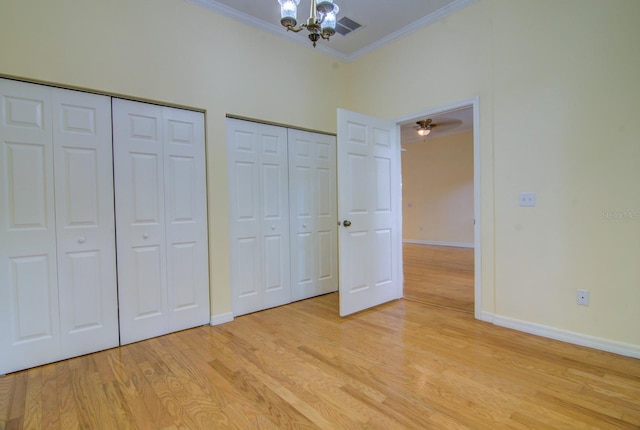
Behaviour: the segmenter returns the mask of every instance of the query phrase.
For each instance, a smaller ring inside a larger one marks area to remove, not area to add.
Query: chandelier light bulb
[[[281,8],[281,21],[282,25],[286,26],[290,25],[295,26],[297,22],[297,7],[300,1],[301,0],[278,0],[280,4]]]

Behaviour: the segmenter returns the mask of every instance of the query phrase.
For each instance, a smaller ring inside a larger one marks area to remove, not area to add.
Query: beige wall
[[[482,312],[640,347],[640,220],[634,216],[607,217],[605,213],[639,213],[640,117],[637,42],[640,38],[640,0],[482,0],[430,26],[347,64],[179,0],[4,0],[0,18],[0,74],[9,75],[188,106],[206,110],[212,314],[230,312],[226,163],[224,116],[230,113],[333,132],[337,106],[385,118],[401,117],[471,97],[479,97],[479,114],[482,262]],[[518,207],[518,191],[537,191],[538,207],[526,209]],[[574,302],[577,287],[591,290],[591,307],[578,307]]]
[[[480,101],[479,113],[483,311],[505,319],[511,319],[640,347],[640,218],[640,167],[640,102],[640,58],[637,54],[637,43],[640,39],[640,2],[633,0],[480,0],[462,11],[360,59],[350,66],[351,109],[393,119],[477,95]],[[537,192],[537,208],[520,208],[518,202],[519,191]],[[576,290],[580,288],[591,290],[591,306],[576,306]],[[606,212],[623,215],[606,217]]]
[[[228,225],[225,117],[228,113],[335,133],[336,108],[341,105],[346,86],[345,64],[332,58],[180,0],[44,0],[36,1],[4,0],[0,9],[0,74],[133,97],[206,110],[211,302],[213,316],[231,311]],[[314,103],[305,102],[305,97],[315,99]]]
[[[474,246],[474,224],[473,132],[466,132],[443,137],[428,136],[425,140],[403,145],[406,151],[402,153],[403,233],[403,240],[446,245],[451,244]]]

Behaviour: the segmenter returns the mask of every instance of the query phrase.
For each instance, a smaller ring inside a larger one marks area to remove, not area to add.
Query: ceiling
[[[414,120],[401,125],[401,144],[403,145],[429,141],[438,138],[474,130],[473,129],[473,107],[468,107],[462,109],[435,114]],[[420,119],[427,119],[431,119],[436,125],[428,136],[424,137],[418,135],[416,128],[417,126],[416,121]]]
[[[336,33],[329,41],[320,41],[316,49],[346,61],[350,61],[381,46],[440,19],[476,1],[471,0],[334,0],[340,9],[338,19],[347,17],[363,26],[345,36]],[[186,0],[188,1],[231,17],[248,24],[304,44],[313,50],[305,30],[299,33],[287,32],[280,24],[280,8],[278,0]],[[309,16],[311,0],[301,0],[298,9],[298,24],[304,22]]]

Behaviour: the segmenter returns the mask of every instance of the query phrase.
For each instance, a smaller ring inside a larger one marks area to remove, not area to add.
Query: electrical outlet
[[[521,207],[535,207],[536,205],[536,193],[532,192],[521,192],[519,196],[519,202]]]
[[[589,305],[589,291],[587,290],[583,290],[579,289],[578,291],[577,289],[577,303],[578,305],[587,306]]]

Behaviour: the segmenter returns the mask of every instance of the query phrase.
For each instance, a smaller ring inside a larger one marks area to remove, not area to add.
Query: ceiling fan
[[[416,122],[417,126],[415,128],[417,129],[417,133],[421,136],[426,136],[431,133],[432,128],[436,127],[439,124],[434,124],[431,119],[423,119],[425,120],[420,120]]]
[[[431,130],[435,127],[440,126],[456,126],[462,123],[462,121],[458,120],[442,121],[444,122],[433,123],[433,120],[429,118],[422,120],[416,122],[417,126],[414,126],[420,136],[425,137],[430,134]]]

